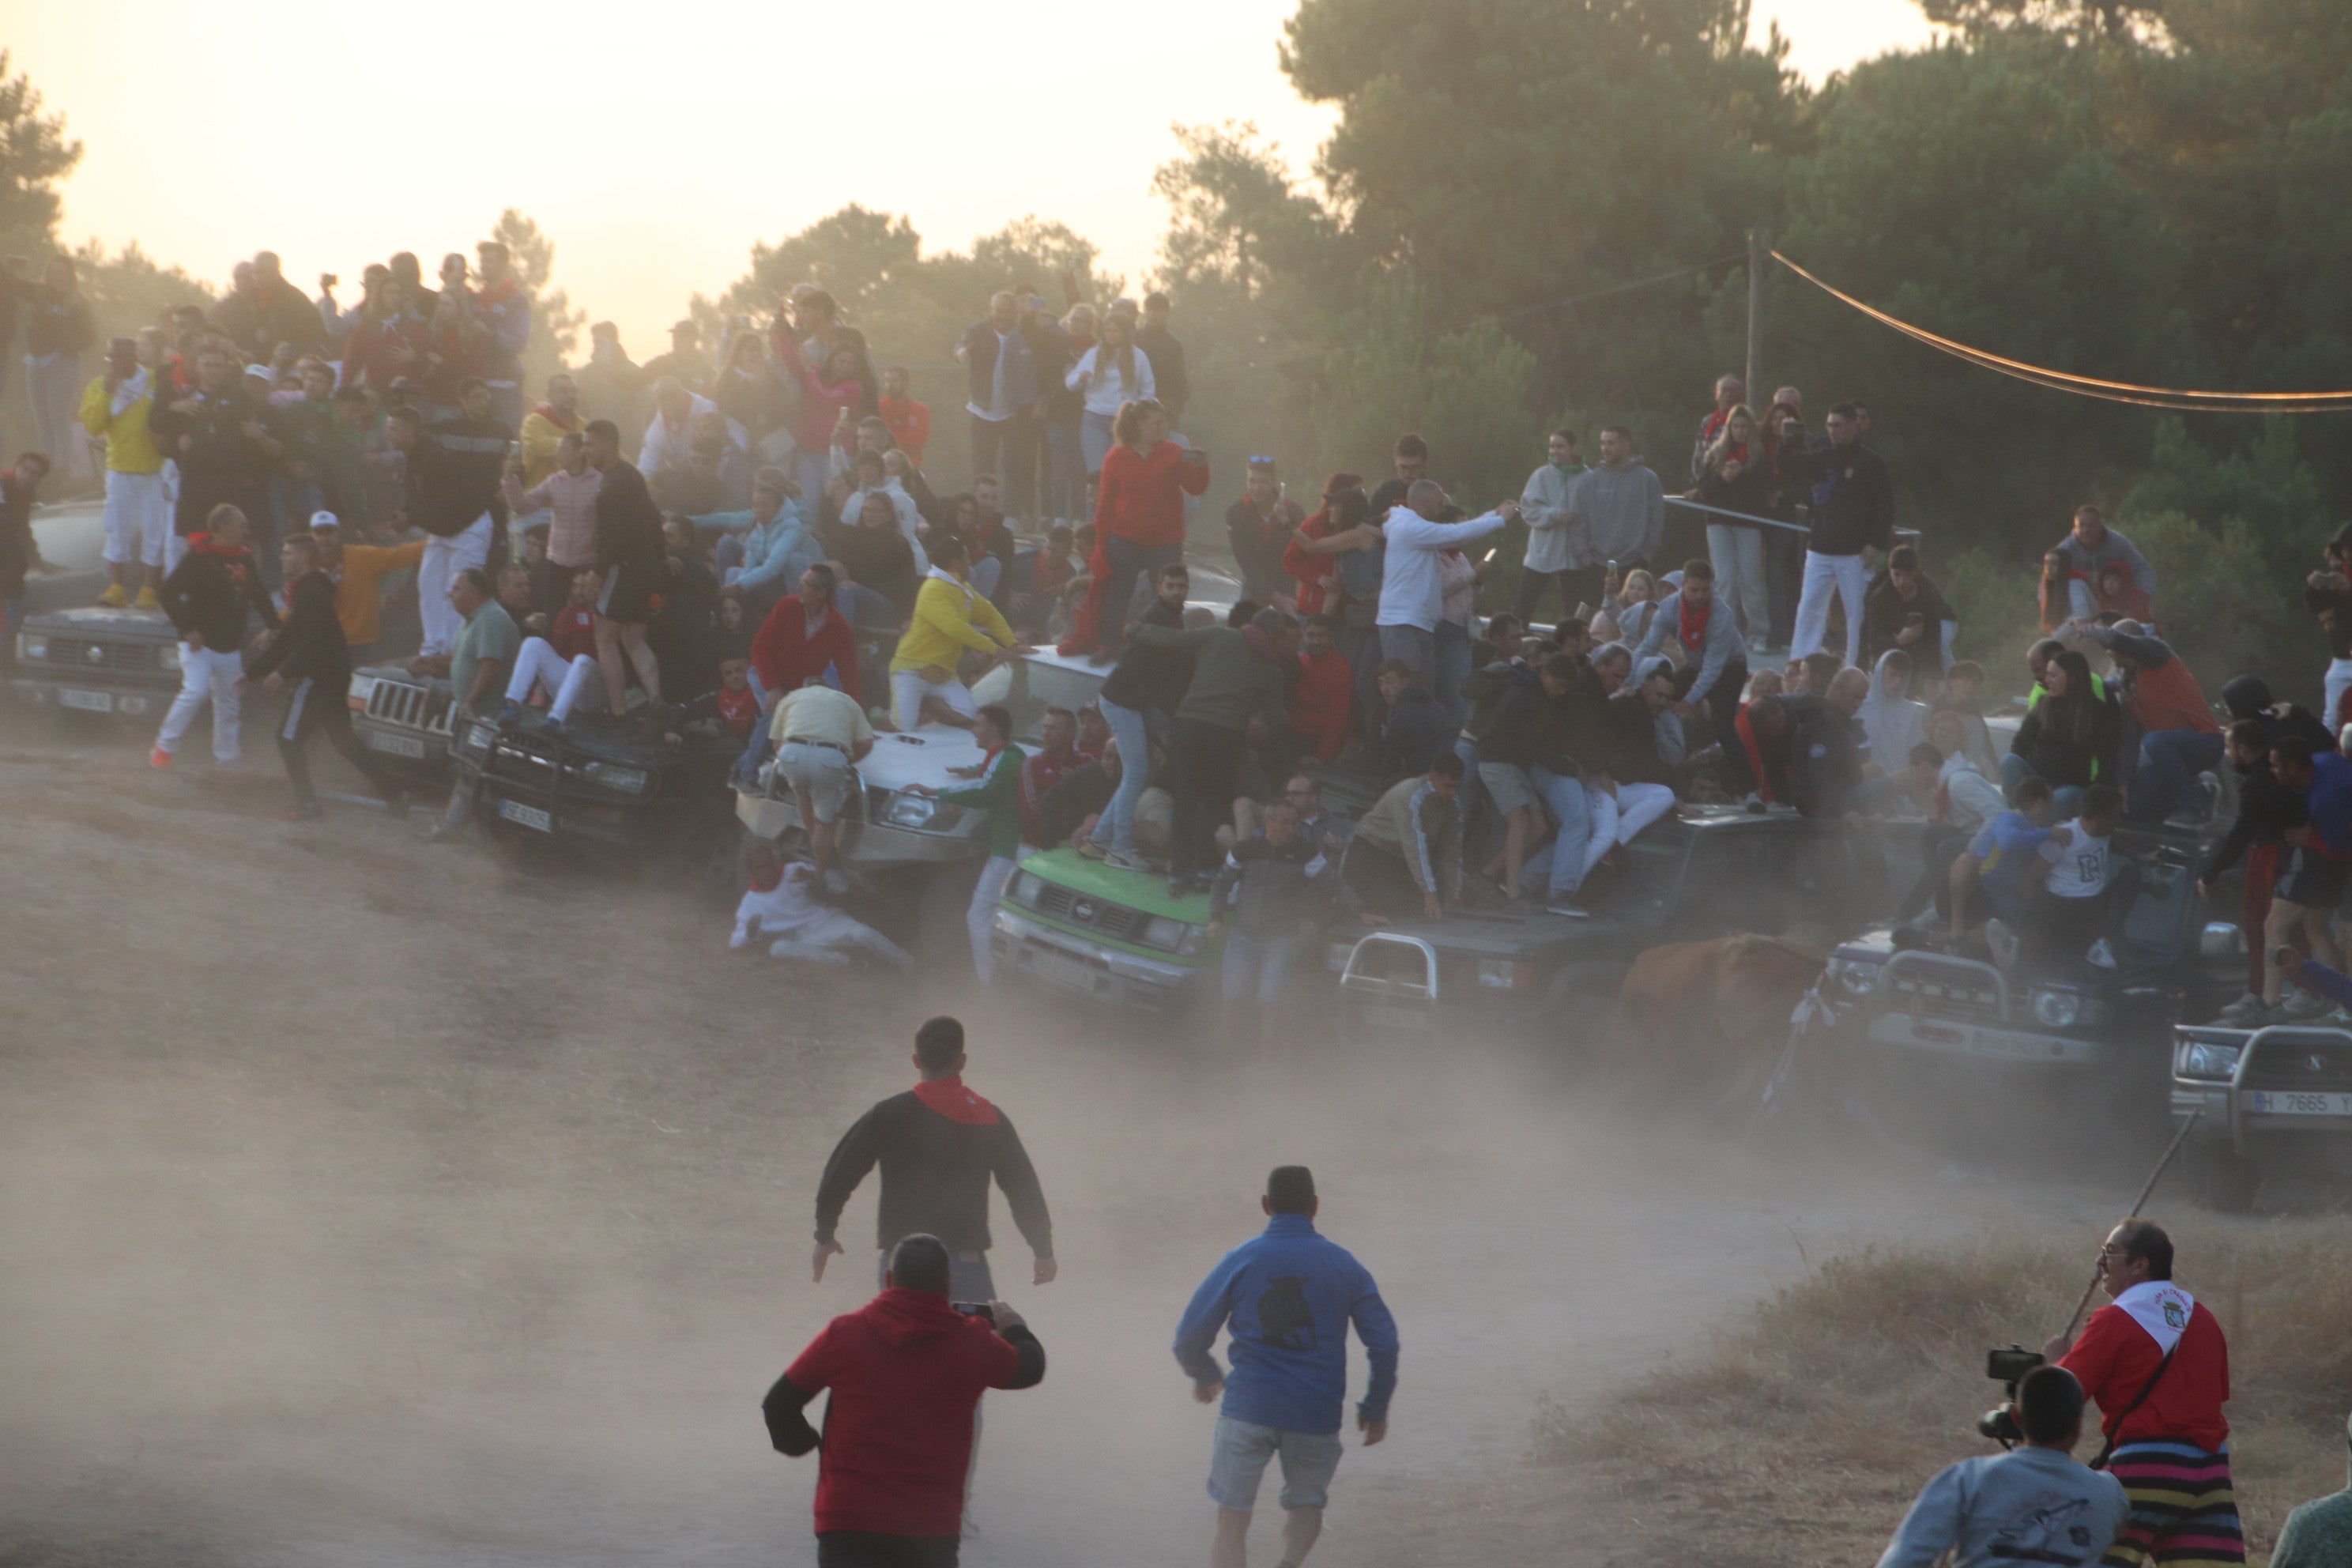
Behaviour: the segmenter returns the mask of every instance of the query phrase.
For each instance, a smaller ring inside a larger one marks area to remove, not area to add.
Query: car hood
[[[91,605],[29,616],[18,629],[57,635],[152,642],[176,641],[177,633],[171,621],[160,611]]]
[[[976,781],[953,776],[949,770],[960,766],[978,766],[986,757],[969,731],[942,724],[927,724],[909,731],[877,734],[872,751],[857,763],[857,771],[868,787],[897,791],[917,784],[942,790],[966,786]]]
[[[1210,917],[1210,900],[1206,892],[1171,896],[1164,876],[1124,869],[1086,858],[1071,848],[1043,851],[1021,862],[1021,869],[1081,894],[1154,915],[1166,916],[1193,923],[1204,923]]]
[[[1600,947],[1612,939],[1631,936],[1637,929],[1631,921],[1599,915],[1581,920],[1546,914],[1466,910],[1431,920],[1397,921],[1381,929],[1394,934],[1422,938],[1443,952],[1517,960],[1540,960],[1568,955],[1580,947]]]

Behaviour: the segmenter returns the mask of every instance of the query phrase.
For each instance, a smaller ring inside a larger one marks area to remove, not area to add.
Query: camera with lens
[[[2001,1405],[1985,1413],[1977,1420],[1977,1428],[1981,1436],[2002,1444],[2005,1449],[2024,1439],[2012,1412],[2020,1380],[2043,1363],[2046,1358],[2040,1352],[2014,1344],[1987,1352],[1986,1376],[2005,1384],[2005,1401]]]

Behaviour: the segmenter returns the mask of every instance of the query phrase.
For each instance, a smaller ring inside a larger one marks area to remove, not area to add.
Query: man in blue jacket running
[[[1394,1323],[1369,1272],[1347,1250],[1318,1235],[1313,1223],[1318,1205],[1311,1173],[1305,1166],[1282,1166],[1271,1172],[1262,1206],[1270,1218],[1264,1234],[1229,1252],[1196,1292],[1179,1327],[1174,1351],[1203,1405],[1223,1397],[1207,1489],[1219,1508],[1212,1568],[1245,1568],[1245,1540],[1261,1480],[1270,1460],[1281,1457],[1285,1516],[1282,1568],[1299,1568],[1319,1534],[1328,1486],[1341,1455],[1340,1425],[1346,1388],[1346,1339],[1351,1321],[1370,1363],[1370,1383],[1356,1420],[1367,1447],[1384,1439],[1400,1344]],[[1231,1373],[1222,1372],[1212,1350],[1220,1328],[1230,1325]]]

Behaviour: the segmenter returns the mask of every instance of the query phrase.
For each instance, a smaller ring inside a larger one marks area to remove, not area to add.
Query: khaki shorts
[[[830,823],[839,818],[855,773],[848,755],[828,745],[789,740],[781,744],[775,772],[793,792],[808,794],[817,823]]]

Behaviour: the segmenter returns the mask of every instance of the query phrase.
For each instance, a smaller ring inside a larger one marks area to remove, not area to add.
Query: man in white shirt
[[[1435,679],[1435,628],[1442,613],[1444,593],[1438,554],[1498,531],[1521,512],[1518,502],[1506,501],[1485,516],[1457,523],[1437,522],[1449,505],[1445,491],[1435,480],[1421,479],[1410,485],[1405,503],[1391,509],[1382,527],[1386,549],[1377,621],[1382,659],[1405,663],[1425,682]]]
[[[2084,791],[2080,817],[2063,825],[2038,850],[2050,868],[2024,913],[2026,934],[2069,963],[2077,958],[2101,968],[2116,967],[2105,936],[2117,897],[2137,886],[2134,877],[2118,876],[2111,839],[2123,816],[2123,796],[2113,785],[2095,784]],[[1987,922],[1987,942],[2003,969],[2014,966],[2019,938],[1997,920]]]
[[[716,403],[692,392],[676,376],[663,376],[654,384],[656,412],[643,439],[636,467],[651,481],[666,466],[683,466],[688,461],[690,426],[699,416],[719,411]],[[747,447],[746,435],[741,426],[731,420],[728,421],[729,440],[740,451]]]

